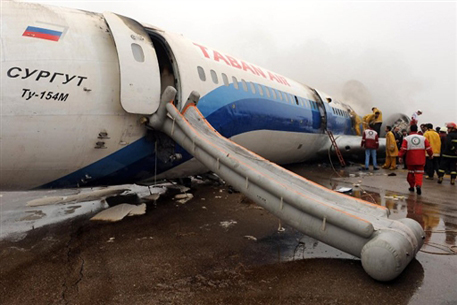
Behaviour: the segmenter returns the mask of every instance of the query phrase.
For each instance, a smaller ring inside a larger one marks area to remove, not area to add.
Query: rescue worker
[[[425,153],[426,151],[430,158],[433,158],[433,152],[427,139],[423,136],[417,133],[418,129],[417,125],[410,125],[410,134],[405,138],[403,140],[402,146],[400,152],[399,151],[400,162],[402,162],[402,158],[406,153],[408,160],[407,166],[408,170],[407,180],[410,186],[409,191],[414,192],[416,186],[417,195],[421,195],[422,191],[422,186],[424,169],[425,161]]]
[[[361,146],[365,148],[365,167],[361,169],[364,170],[368,170],[369,166],[370,156],[372,157],[373,167],[374,170],[379,170],[377,163],[377,159],[376,152],[379,146],[378,135],[373,129],[373,125],[368,125],[368,129],[364,130],[362,137]]]
[[[363,122],[359,115],[353,110],[351,108],[347,108],[347,110],[351,118],[352,123],[354,131],[357,136],[361,136],[361,131],[360,126]]]
[[[407,137],[408,135],[408,133],[406,129],[402,129],[401,134],[402,132],[402,140],[399,147],[399,151],[401,150],[402,142],[403,144],[403,139]],[[403,169],[407,169],[407,158],[406,153],[403,158]],[[401,163],[400,161],[399,163]]]
[[[420,127],[420,131],[419,129],[418,134],[423,135],[425,133],[426,129],[426,128],[425,124],[421,124]]]
[[[399,151],[401,147],[403,139],[403,136],[401,130],[400,132],[400,127],[396,126],[393,131],[393,135],[394,134],[397,147],[398,152]],[[399,163],[398,160],[398,155],[396,159],[397,164]],[[398,164],[397,167],[398,169]]]
[[[422,111],[421,110],[417,110],[417,111],[413,113],[411,118],[410,125],[417,125],[418,123],[418,115],[419,117],[422,113]]]
[[[374,122],[374,118],[375,114],[373,113],[372,113],[365,115],[362,119],[363,124],[363,128],[364,130],[368,129],[370,125]]]
[[[436,171],[438,177],[439,164],[440,164],[441,141],[439,134],[433,129],[433,124],[427,123],[429,124],[425,124],[425,130],[424,137],[428,140],[433,151],[433,158],[426,158],[425,172],[427,175],[426,179],[430,180],[434,180],[434,172]]]
[[[443,181],[443,178],[446,170],[450,170],[451,181],[451,185],[455,185],[455,182],[457,174],[457,125],[452,122],[446,124],[447,129],[448,133],[446,137],[444,149],[443,151],[438,173],[438,182],[440,185]]]
[[[444,126],[440,128],[439,134],[441,142],[441,152],[440,157],[442,157],[442,153],[443,153],[446,141],[447,132],[447,128],[448,127]]]
[[[385,130],[386,132],[386,159],[385,164],[381,167],[384,169],[388,169],[395,170],[396,168],[396,158],[398,155],[398,148],[396,143],[394,134],[393,134],[391,126],[386,126]]]
[[[372,111],[375,115],[373,119],[373,123],[374,125],[373,129],[378,133],[378,137],[380,135],[382,123],[382,113],[378,108],[374,107],[373,106]]]
[[[402,144],[403,138],[402,132],[400,132],[400,127],[396,126],[393,131],[394,137],[395,137],[395,141],[397,145],[398,150],[400,149]]]

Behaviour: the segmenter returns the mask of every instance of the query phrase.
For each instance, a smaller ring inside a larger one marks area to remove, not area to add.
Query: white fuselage
[[[353,134],[347,105],[335,101],[330,105],[321,101],[328,96],[317,93],[306,86],[280,75],[188,40],[180,36],[144,24],[144,32],[136,30],[135,35],[123,35],[139,42],[146,34],[154,43],[149,45],[155,58],[157,69],[151,76],[126,72],[129,64],[124,64],[119,41],[113,39],[113,31],[122,35],[122,19],[120,31],[101,14],[34,4],[5,2],[2,10],[1,63],[1,139],[0,188],[5,190],[47,187],[68,187],[112,184],[139,181],[160,172],[169,177],[184,174],[193,174],[204,169],[198,166],[185,168],[191,158],[187,156],[179,163],[168,162],[160,154],[163,141],[156,145],[158,137],[146,129],[141,119],[153,113],[135,109],[136,97],[144,96],[145,84],[135,88],[135,81],[154,84],[162,91],[170,84],[178,90],[176,105],[182,108],[191,91],[198,91],[200,96],[199,108],[213,126],[224,135],[274,162],[283,163],[301,162],[315,156],[316,152],[328,145],[328,137],[323,133],[324,127],[338,134]],[[142,49],[132,43],[134,58],[141,64]],[[128,92],[129,85],[134,87],[133,93]],[[153,96],[160,96],[161,92],[154,92]],[[325,111],[326,122],[321,120]]]

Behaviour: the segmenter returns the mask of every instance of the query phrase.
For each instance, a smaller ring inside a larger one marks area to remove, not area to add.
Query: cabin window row
[[[333,113],[338,115],[341,116],[346,117],[350,117],[349,113],[346,111],[336,108],[332,107]]]
[[[292,104],[301,105],[311,109],[318,110],[318,106],[316,102],[292,95],[288,93],[259,84],[248,82],[241,78],[241,89],[246,92],[250,91],[254,94],[258,93],[260,96],[264,96],[286,102]],[[197,68],[200,80],[202,81],[206,81],[206,74],[204,69],[200,65]],[[210,70],[211,81],[215,84],[219,84],[219,80],[217,72],[214,70]],[[229,86],[230,84],[228,76],[224,73],[221,73],[222,81],[225,86]],[[239,90],[240,88],[238,80],[234,75],[232,81],[235,89]]]

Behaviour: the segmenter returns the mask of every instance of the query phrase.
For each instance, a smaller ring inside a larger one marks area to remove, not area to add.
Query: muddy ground
[[[414,260],[398,278],[388,283],[381,283],[374,280],[365,273],[358,259],[341,254],[341,258],[306,258],[317,243],[299,244],[301,234],[286,226],[283,232],[278,232],[278,219],[248,200],[241,193],[233,193],[225,186],[212,183],[193,185],[194,199],[184,204],[175,203],[170,196],[161,198],[156,205],[150,203],[145,216],[129,217],[118,223],[97,223],[88,220],[89,215],[31,231],[20,241],[0,240],[0,304],[407,304],[423,281],[424,270],[418,261]]]

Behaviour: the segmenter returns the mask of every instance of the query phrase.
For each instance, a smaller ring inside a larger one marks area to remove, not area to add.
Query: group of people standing
[[[398,126],[392,130],[392,126],[386,126],[386,160],[382,168],[394,170],[397,169],[397,157],[400,164],[403,163],[408,172],[407,180],[409,184],[409,191],[414,192],[415,190],[419,196],[422,192],[422,183],[424,172],[427,174],[426,179],[433,180],[436,171],[438,178],[438,183],[442,184],[446,171],[450,174],[451,178],[450,183],[454,186],[457,175],[457,127],[455,123],[447,123],[444,129],[439,127],[434,130],[432,124],[421,124],[419,131],[417,126],[418,120],[418,116],[423,113],[419,110],[412,115],[408,133],[406,129],[400,130]],[[379,147],[379,142],[378,138],[380,126],[375,126],[380,122],[375,122],[380,119],[382,125],[382,113],[378,108],[373,107],[373,113],[364,117],[364,126],[366,126],[362,136],[361,146],[365,148],[365,166],[362,170],[369,170],[370,157],[373,161],[373,170],[379,170],[376,158],[376,151]]]

